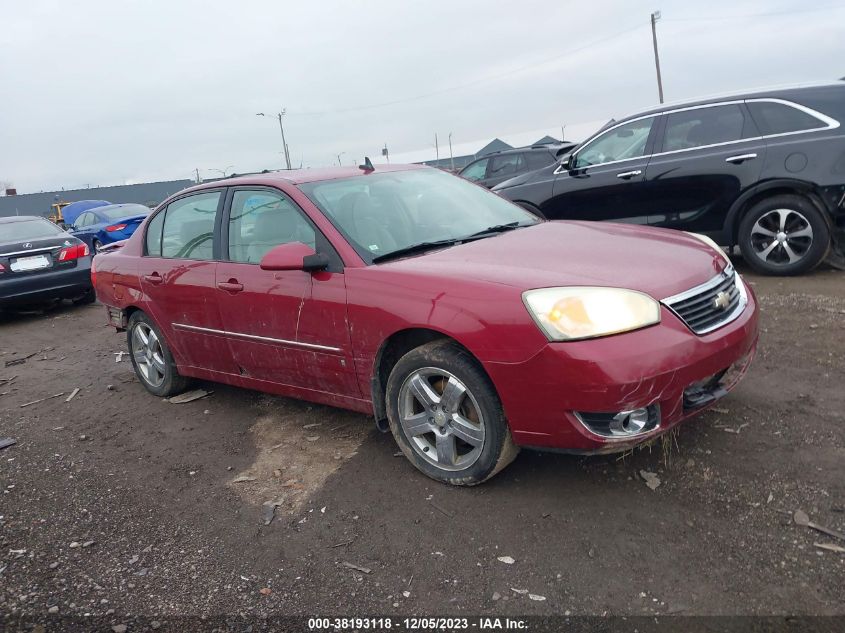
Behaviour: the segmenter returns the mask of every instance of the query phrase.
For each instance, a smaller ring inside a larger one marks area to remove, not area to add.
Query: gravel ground
[[[92,613],[108,630],[139,617],[213,616],[430,614],[751,615],[780,614],[845,615],[845,555],[814,546],[838,540],[792,522],[798,508],[818,524],[845,532],[845,286],[842,273],[823,270],[798,280],[748,277],[761,299],[762,328],[760,352],[745,381],[712,411],[683,425],[668,456],[658,448],[625,457],[578,457],[523,451],[514,463],[488,484],[472,489],[449,488],[430,481],[397,456],[391,436],[378,433],[370,419],[357,414],[209,383],[197,385],[214,393],[188,404],[172,404],[149,395],[134,378],[128,358],[115,360],[126,339],[106,326],[102,306],[62,307],[43,313],[0,316],[0,437],[15,437],[17,444],[0,451],[0,613],[34,622]],[[639,472],[656,473],[661,485],[651,490]],[[24,407],[20,405],[59,393],[64,395]],[[27,356],[24,364],[3,365]]]

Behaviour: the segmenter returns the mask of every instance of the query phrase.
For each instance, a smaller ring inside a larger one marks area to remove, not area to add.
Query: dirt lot
[[[763,328],[759,354],[746,380],[716,409],[684,425],[667,462],[660,450],[642,451],[621,461],[614,457],[582,458],[524,451],[510,467],[488,484],[472,489],[449,488],[427,480],[396,454],[396,445],[365,416],[217,385],[200,384],[214,394],[180,406],[150,396],[134,378],[128,358],[116,363],[114,352],[125,349],[125,337],[105,327],[101,305],[0,318],[0,379],[18,378],[0,385],[0,437],[14,437],[18,444],[0,451],[0,611],[9,614],[102,614],[117,625],[136,615],[293,614],[845,614],[845,555],[813,546],[836,540],[792,522],[792,511],[802,509],[821,525],[845,532],[845,275],[824,269],[800,280],[748,277],[761,299]],[[650,490],[638,472],[657,472],[661,485]],[[273,522],[265,526],[266,500],[279,503]],[[22,408],[22,404],[63,392],[61,396]],[[29,356],[25,363],[3,368],[6,362]],[[81,390],[69,403],[65,399],[76,386]],[[365,574],[343,563],[370,569]]]

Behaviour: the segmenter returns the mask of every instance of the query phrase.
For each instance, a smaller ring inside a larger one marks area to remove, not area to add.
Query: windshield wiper
[[[441,240],[422,242],[398,249],[384,254],[378,255],[372,259],[372,263],[377,263],[390,259],[403,256],[426,251],[441,247],[450,246],[461,243],[464,239],[453,238]]]
[[[485,235],[505,232],[528,225],[522,225],[518,220],[513,222],[491,226],[482,230],[471,234],[463,239],[468,239],[486,236]]]

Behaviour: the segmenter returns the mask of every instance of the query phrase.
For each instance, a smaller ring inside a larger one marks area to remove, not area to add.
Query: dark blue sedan
[[[104,245],[129,238],[144,219],[151,213],[151,209],[143,205],[137,204],[114,204],[90,209],[84,212],[76,219],[70,231],[74,235],[85,242],[94,253],[99,252]]]

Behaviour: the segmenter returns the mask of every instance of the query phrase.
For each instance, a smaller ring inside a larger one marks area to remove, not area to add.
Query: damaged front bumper
[[[758,327],[756,299],[750,290],[748,305],[736,320],[703,336],[695,335],[672,313],[664,307],[660,324],[643,330],[592,340],[549,344],[539,353],[524,363],[483,363],[500,395],[514,440],[518,445],[578,453],[620,452],[652,439],[712,405],[731,390],[747,371],[756,350]]]

